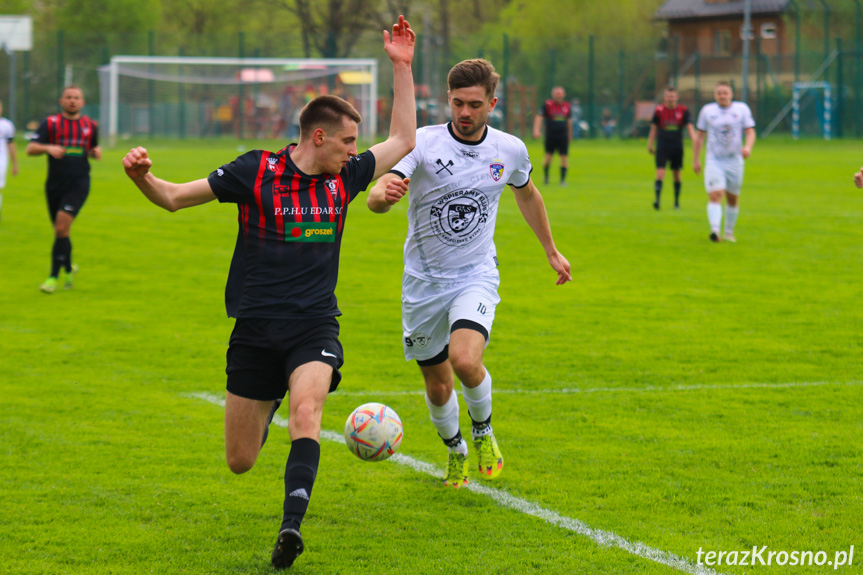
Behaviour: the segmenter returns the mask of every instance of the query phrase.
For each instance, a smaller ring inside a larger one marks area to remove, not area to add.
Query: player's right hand
[[[148,173],[152,165],[152,160],[148,158],[147,150],[142,147],[137,147],[130,150],[123,159],[123,165],[126,173],[130,178],[134,180],[142,178]]]
[[[385,194],[385,200],[390,206],[395,204],[402,199],[403,196],[408,192],[409,186],[410,178],[401,179],[397,177],[387,182],[384,194]]]
[[[656,154],[655,153],[654,147],[651,145],[649,145],[648,148],[648,153],[652,155]]]
[[[701,170],[701,166],[700,161],[696,159],[696,160],[693,161],[693,170],[696,175],[700,174]]]
[[[863,188],[863,168],[861,168],[861,170],[854,174],[854,180],[856,187],[861,188]]]
[[[64,157],[65,153],[65,147],[58,145],[50,145],[48,148],[47,153],[51,156],[56,159],[60,159]]]

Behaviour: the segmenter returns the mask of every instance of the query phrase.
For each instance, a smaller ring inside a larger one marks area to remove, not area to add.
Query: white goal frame
[[[822,114],[823,136],[825,140],[829,141],[832,136],[832,114],[831,85],[827,82],[796,82],[793,84],[792,101],[792,136],[794,140],[798,140],[800,133],[800,102],[802,97],[810,90],[823,90],[823,107]]]
[[[134,56],[113,56],[109,64],[101,69],[107,69],[109,89],[108,102],[101,102],[103,109],[107,107],[108,135],[111,147],[115,146],[118,128],[120,67],[124,64],[168,64],[189,66],[200,65],[251,68],[269,66],[293,66],[316,65],[359,67],[366,67],[370,73],[370,83],[362,85],[368,96],[364,100],[366,109],[359,111],[364,118],[360,126],[360,133],[371,141],[376,138],[378,85],[378,63],[376,59],[333,59],[319,58],[305,59],[283,58],[230,58],[208,57]],[[257,80],[253,82],[244,82],[243,85],[266,84],[266,81]]]

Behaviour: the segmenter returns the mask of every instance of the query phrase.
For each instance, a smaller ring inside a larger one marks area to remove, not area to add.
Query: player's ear
[[[316,128],[313,133],[313,141],[316,146],[320,146],[323,145],[326,135],[325,131],[321,128]]]

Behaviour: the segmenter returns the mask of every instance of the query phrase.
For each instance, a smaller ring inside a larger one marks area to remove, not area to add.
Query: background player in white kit
[[[744,172],[744,160],[749,158],[756,139],[755,124],[750,108],[743,102],[733,101],[733,90],[728,82],[719,82],[714,91],[715,103],[706,104],[701,110],[696,124],[697,132],[693,144],[693,167],[696,174],[701,172],[700,155],[706,132],[707,144],[705,175],[705,187],[709,197],[707,212],[711,229],[710,240],[717,242],[721,240],[719,233],[722,220],[722,197],[726,198],[725,228],[724,237],[725,241],[736,242],[734,231],[739,212],[739,200]]]
[[[571,281],[570,264],[555,248],[542,197],[530,178],[532,168],[525,144],[515,137],[487,126],[487,117],[498,101],[494,96],[499,77],[491,63],[478,58],[457,63],[447,77],[452,122],[418,129],[416,147],[373,187],[367,200],[371,211],[384,213],[411,188],[402,295],[402,314],[405,358],[417,360],[425,381],[427,404],[432,422],[450,451],[444,485],[458,488],[468,483],[467,444],[459,430],[459,406],[454,387],[453,370],[460,380],[472,423],[472,433],[482,479],[493,479],[501,473],[504,462],[491,428],[492,380],[483,363],[483,353],[489,338],[497,303],[500,277],[493,236],[499,200],[507,184],[512,187],[519,209],[544,248],[550,265],[557,274],[557,285]]]
[[[17,175],[18,171],[18,164],[14,140],[15,129],[13,123],[8,119],[2,117],[3,107],[0,101],[0,216],[2,216],[2,204],[3,198],[2,193],[5,187],[8,168],[11,159],[12,175]]]

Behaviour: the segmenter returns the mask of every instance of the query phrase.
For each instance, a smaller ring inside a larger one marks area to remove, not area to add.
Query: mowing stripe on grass
[[[535,390],[531,389],[503,389],[495,387],[493,393],[498,394],[571,394],[594,393],[612,393],[661,392],[717,390],[791,388],[798,388],[828,386],[858,386],[863,385],[863,381],[851,381],[847,382],[803,382],[769,383],[727,384],[702,384],[659,386],[652,385],[639,387],[607,387],[585,388],[571,387]],[[421,390],[409,391],[386,391],[378,390],[356,391],[347,391],[337,390],[339,396],[400,396],[421,395],[425,393]]]
[[[723,575],[710,569],[668,552],[653,548],[640,542],[632,542],[614,533],[593,528],[579,520],[567,517],[542,507],[535,503],[514,496],[502,490],[470,482],[467,488],[473,492],[489,497],[501,506],[541,519],[550,524],[586,537],[600,545],[608,547],[617,547],[629,553],[676,569],[694,575]],[[406,466],[416,471],[442,479],[444,475],[442,470],[433,465],[402,454],[396,454],[389,460],[397,464]],[[210,393],[203,392],[187,394],[187,396],[204,400],[224,407],[224,398]],[[343,434],[327,430],[321,430],[321,439],[344,444]],[[288,420],[278,415],[273,418],[273,423],[284,428],[288,428]]]

